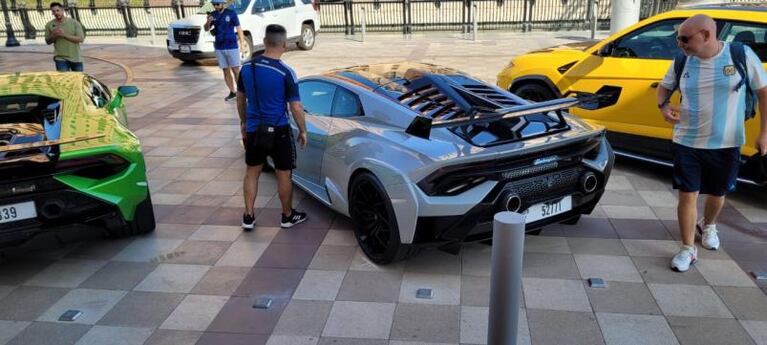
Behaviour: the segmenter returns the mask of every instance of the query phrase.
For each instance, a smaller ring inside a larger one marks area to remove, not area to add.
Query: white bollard
[[[156,41],[155,40],[155,18],[153,12],[150,7],[147,9],[149,16],[150,31],[151,41],[151,45],[154,46]]]
[[[491,279],[489,309],[488,332],[487,345],[516,345],[518,331],[520,300],[522,285],[523,255],[525,234],[525,216],[519,213],[507,212],[501,212],[494,215],[492,252],[491,257]]]
[[[473,20],[473,41],[477,41],[478,37],[478,28],[477,13],[478,7],[476,3],[473,6],[472,18]]]
[[[362,15],[361,20],[361,42],[365,43],[366,35],[366,9],[363,5],[361,8]]]

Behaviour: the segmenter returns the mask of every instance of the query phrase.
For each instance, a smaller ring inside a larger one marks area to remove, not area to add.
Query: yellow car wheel
[[[526,83],[514,88],[513,93],[522,98],[535,102],[539,102],[554,99],[556,98],[556,95],[547,87],[539,83]]]

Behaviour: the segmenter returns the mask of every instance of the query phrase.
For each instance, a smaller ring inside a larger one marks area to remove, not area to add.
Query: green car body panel
[[[93,92],[88,91],[88,86],[99,82],[87,74],[72,72],[44,72],[32,73],[0,74],[0,96],[34,95],[60,100],[61,110],[60,139],[81,138],[77,141],[58,144],[58,162],[65,162],[69,160],[108,155],[118,156],[122,159],[125,167],[113,175],[97,179],[71,174],[54,172],[52,178],[76,191],[116,207],[125,222],[130,223],[136,220],[137,207],[144,202],[151,204],[146,173],[146,168],[139,140],[127,127],[127,119],[123,96],[120,91],[105,91],[112,99],[97,105],[104,98],[93,98]],[[132,93],[129,97],[137,94],[138,90],[133,87],[128,87]],[[150,211],[152,229],[154,228],[153,212]]]

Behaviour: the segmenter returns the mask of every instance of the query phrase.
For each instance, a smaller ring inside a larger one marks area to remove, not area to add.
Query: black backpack
[[[747,60],[745,52],[745,46],[739,42],[732,42],[730,45],[730,53],[736,69],[741,78],[739,82],[736,86],[733,91],[737,91],[744,86],[746,87],[745,121],[755,117],[756,113],[755,109],[757,97],[756,93],[751,87],[748,77]],[[673,66],[675,74],[675,86],[673,90],[667,94],[665,102],[669,101],[673,92],[679,89],[681,76],[688,58],[684,53],[679,53],[674,59]]]

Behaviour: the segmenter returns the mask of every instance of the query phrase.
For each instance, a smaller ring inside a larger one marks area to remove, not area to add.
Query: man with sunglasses
[[[210,13],[204,26],[205,31],[210,31],[214,26],[215,36],[214,48],[219,66],[223,71],[225,82],[230,92],[225,98],[225,102],[236,98],[236,93],[235,82],[238,78],[240,67],[240,45],[246,44],[243,32],[236,12],[230,9],[225,6],[226,0],[212,0],[211,2],[214,7],[214,11]],[[238,37],[240,44],[238,46]]]
[[[725,195],[735,190],[740,162],[740,148],[745,142],[744,122],[747,87],[739,86],[741,81],[748,83],[758,96],[758,109],[761,114],[761,129],[755,145],[762,154],[767,153],[767,75],[758,57],[749,47],[744,46],[746,81],[740,74],[729,43],[718,40],[715,21],[707,15],[696,15],[683,22],[679,29],[677,37],[678,45],[684,52],[686,61],[678,77],[673,63],[657,91],[658,105],[666,121],[674,125],[672,150],[674,163],[673,186],[679,190],[678,217],[682,246],[671,262],[671,269],[684,273],[697,259],[697,249],[694,244],[696,227],[701,234],[701,245],[708,250],[717,250],[720,246],[716,225],[716,221],[725,202]],[[669,102],[670,95],[677,87],[681,93],[681,103],[679,109],[673,109]],[[698,221],[697,201],[699,194],[706,194],[703,220]]]

